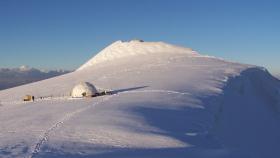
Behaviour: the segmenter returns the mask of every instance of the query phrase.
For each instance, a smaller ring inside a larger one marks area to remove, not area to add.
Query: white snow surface
[[[87,68],[99,63],[107,64],[109,62],[116,59],[121,58],[132,56],[136,56],[141,55],[140,57],[144,55],[155,54],[155,53],[159,54],[166,53],[172,53],[176,54],[181,53],[190,55],[194,56],[200,55],[197,53],[189,48],[187,48],[176,46],[162,42],[142,42],[137,40],[134,40],[126,42],[121,41],[117,41],[110,45],[104,49],[90,60],[79,68],[78,70],[82,70]]]
[[[198,54],[189,49],[158,42],[122,42],[118,41],[102,51],[77,71],[50,79],[6,90],[0,91],[0,157],[25,157],[29,158],[38,157],[48,158],[57,157],[66,157],[135,158],[143,157],[154,158],[168,158],[172,157],[181,158],[189,157],[196,158],[212,157],[219,158],[245,158],[252,157],[256,158],[279,157],[280,135],[279,117],[280,107],[280,83],[263,68],[255,66],[228,62],[217,58],[204,56]],[[111,90],[113,94],[98,97],[82,99],[71,98],[70,93],[73,87],[80,82],[91,82],[100,90]],[[21,102],[22,97],[27,94],[36,96],[35,102]]]

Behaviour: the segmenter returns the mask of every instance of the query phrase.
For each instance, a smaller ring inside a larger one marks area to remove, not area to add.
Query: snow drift
[[[125,42],[117,41],[103,50],[76,71],[62,76],[10,89],[0,92],[1,105],[0,110],[0,157],[132,157],[216,157],[227,158],[252,157],[256,158],[271,157],[279,157],[280,135],[279,119],[280,101],[280,83],[263,68],[255,66],[229,62],[217,58],[200,55],[191,49],[176,46],[160,42],[145,42],[137,41]],[[94,84],[98,89],[111,90],[113,95],[103,96],[90,99],[72,99],[69,94],[75,84],[86,81]],[[42,97],[46,99],[38,99],[33,103],[23,103],[20,98],[26,94],[31,94],[38,98]]]

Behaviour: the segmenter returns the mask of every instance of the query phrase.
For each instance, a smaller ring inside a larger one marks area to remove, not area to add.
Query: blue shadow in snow
[[[116,94],[129,91],[132,91],[145,88],[146,88],[150,86],[139,86],[137,87],[133,87],[129,88],[119,89],[111,91],[109,92],[112,94]]]

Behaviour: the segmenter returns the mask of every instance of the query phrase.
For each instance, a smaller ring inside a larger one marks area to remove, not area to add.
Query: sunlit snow
[[[133,41],[125,42],[117,41],[103,50],[76,71],[62,76],[2,91],[0,91],[0,157],[93,157],[118,157],[122,158],[147,157],[153,158],[188,157],[219,157],[223,158],[250,157],[259,158],[280,156],[279,146],[280,128],[279,124],[280,96],[279,91],[280,83],[264,69],[260,67],[230,62],[218,58],[201,55],[191,49],[176,46],[160,42],[151,42]],[[72,88],[80,82],[90,82],[100,91],[112,91],[111,95],[107,95],[91,98],[70,98]],[[35,102],[22,102],[22,97],[27,94],[35,96]]]

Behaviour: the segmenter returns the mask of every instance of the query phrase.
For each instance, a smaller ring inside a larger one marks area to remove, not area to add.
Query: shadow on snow
[[[104,158],[114,157],[115,158],[134,158],[139,157],[152,158],[169,157],[184,158],[189,156],[193,158],[200,157],[249,157],[253,156],[258,157],[276,157],[280,155],[277,149],[280,145],[276,138],[279,138],[280,128],[278,127],[279,123],[279,93],[276,86],[280,87],[279,81],[269,75],[269,73],[256,68],[244,70],[239,76],[230,79],[222,89],[224,91],[220,94],[214,94],[210,96],[202,96],[198,94],[195,98],[201,101],[200,104],[205,108],[192,108],[187,106],[180,108],[170,109],[160,103],[150,102],[148,101],[137,103],[134,109],[128,109],[143,117],[149,125],[160,129],[159,134],[168,136],[192,145],[191,147],[175,148],[147,149],[112,148],[99,148],[92,144],[87,144],[79,142],[65,142],[71,146],[62,147],[58,149],[54,149],[45,145],[40,153],[35,157],[52,158],[60,157],[75,158],[97,157]],[[146,86],[115,90],[111,92],[114,94],[135,90],[148,87]],[[1,149],[1,154],[10,151],[5,151],[5,149]],[[78,152],[71,153],[71,148]],[[155,106],[144,106],[151,104]],[[162,108],[156,108],[157,106]]]

